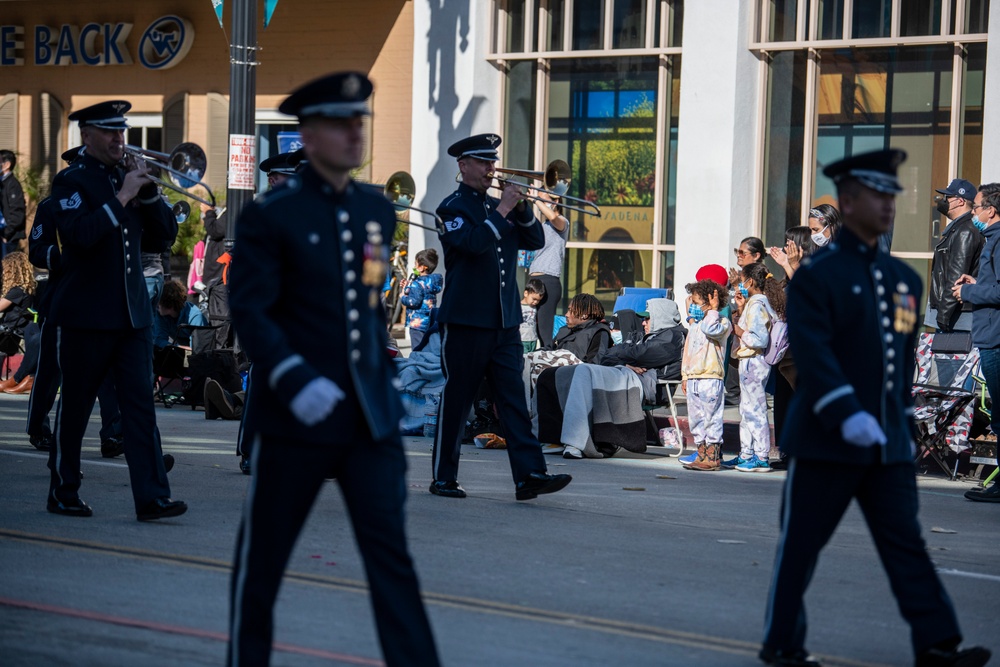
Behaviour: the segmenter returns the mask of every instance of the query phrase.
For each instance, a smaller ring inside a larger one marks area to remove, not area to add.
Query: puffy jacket
[[[947,226],[936,246],[930,280],[929,297],[930,306],[937,311],[937,325],[940,330],[950,331],[963,311],[972,311],[972,304],[958,302],[952,294],[952,287],[962,274],[977,276],[980,256],[986,239],[972,222],[972,213],[966,213],[953,221]]]

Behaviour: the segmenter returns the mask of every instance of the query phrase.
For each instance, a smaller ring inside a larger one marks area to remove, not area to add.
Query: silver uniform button
[[[880,285],[876,287],[876,293],[880,296],[884,295],[885,291],[884,287]]]
[[[350,262],[354,260],[354,254],[352,250],[349,249],[343,252],[343,259],[348,262]]]
[[[502,281],[501,283],[501,287],[504,287],[505,286],[505,282]]]
[[[398,390],[402,389],[402,383],[398,377],[394,377],[393,379],[392,377],[391,383],[394,388]]]
[[[874,271],[874,275],[877,280],[881,280],[883,276],[882,272],[877,269]]]
[[[348,270],[345,274],[345,279],[349,282],[354,282],[356,278],[356,273],[352,270]]]
[[[361,356],[361,352],[356,349],[351,352],[351,357],[352,361],[356,362],[360,360]]]
[[[888,304],[884,302],[880,302],[880,310],[885,313],[888,309]]]
[[[349,221],[349,214],[345,211],[341,211],[338,215],[338,219],[340,223],[345,223]]]
[[[344,242],[350,242],[352,239],[352,232],[349,230],[344,230],[341,237]]]
[[[501,273],[502,276],[505,275],[505,269],[504,271],[502,268]]]
[[[353,309],[349,311],[348,316],[349,320],[353,322],[358,320],[359,316],[359,314],[358,310],[354,309]]]
[[[128,252],[126,255],[126,259],[128,260],[130,259],[130,255]]]
[[[501,253],[502,251],[500,247],[497,247],[496,249],[498,253]]]
[[[891,391],[893,389],[894,385],[892,381],[891,380],[886,382],[885,387],[887,391]]]
[[[127,274],[130,274],[131,272],[131,267],[128,267],[126,270]]]
[[[894,359],[895,355],[895,350],[891,348],[887,350],[886,354],[887,358],[891,360]]]
[[[504,259],[502,257],[499,259],[499,263],[502,264],[504,263]]]
[[[886,371],[889,373],[893,373],[895,369],[894,365],[892,363],[888,363],[886,367]]]
[[[893,335],[890,333],[886,333],[884,338],[886,343],[892,343],[893,339]]]
[[[353,301],[355,300],[357,296],[357,292],[353,288],[347,290],[346,295],[348,300]]]
[[[884,327],[888,328],[891,324],[891,320],[887,317],[883,317],[882,322],[883,327]]]
[[[350,334],[350,337],[351,341],[355,342],[359,341],[361,336],[359,331],[357,330],[352,330]]]
[[[128,248],[130,244],[129,245],[129,241],[125,241],[124,245],[125,245],[126,248]]]
[[[126,227],[123,231],[123,232],[126,236],[128,234],[128,230]]]

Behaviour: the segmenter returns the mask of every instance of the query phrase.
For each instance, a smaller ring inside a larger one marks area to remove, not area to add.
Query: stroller
[[[957,477],[958,459],[956,455],[954,467],[949,467],[945,460],[953,454],[969,448],[969,436],[974,415],[976,394],[967,385],[973,370],[979,362],[979,351],[971,346],[971,339],[962,340],[956,345],[954,336],[924,333],[919,338],[916,353],[917,377],[912,390],[914,401],[914,417],[917,433],[916,461],[929,457],[953,480]]]

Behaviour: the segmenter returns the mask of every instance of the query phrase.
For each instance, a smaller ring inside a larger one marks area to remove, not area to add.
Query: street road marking
[[[995,582],[1000,582],[1000,576],[980,573],[968,572],[953,569],[939,568],[936,571],[940,574],[944,574],[963,577],[978,579]]]
[[[28,601],[0,597],[0,605],[29,610],[142,629],[224,642],[228,644],[229,638],[228,634],[180,626],[109,615],[94,611],[82,610]],[[322,650],[278,642],[273,644],[274,650],[327,659],[347,664],[384,667],[384,663],[380,660]]]
[[[604,618],[530,607],[476,598],[429,592],[425,590],[421,593],[425,602],[462,611],[547,623],[554,625],[688,647],[711,652],[756,657],[760,645],[756,643],[729,639],[719,636],[680,631]],[[16,530],[0,529],[0,538],[45,545],[196,568],[230,574],[231,562],[223,560],[182,554],[174,554],[131,547],[31,533]],[[366,594],[369,588],[365,582],[346,578],[287,571],[284,579],[303,585]],[[849,667],[881,667],[877,664],[830,656],[817,655],[826,665]]]
[[[32,451],[18,451],[0,450],[0,454],[4,454],[18,457],[29,458],[42,459],[47,461],[49,457],[47,453]],[[117,463],[106,461],[101,461],[81,459],[81,465],[84,464],[109,467],[127,468],[126,463]]]

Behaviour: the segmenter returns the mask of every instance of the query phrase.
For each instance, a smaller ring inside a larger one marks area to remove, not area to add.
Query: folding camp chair
[[[154,389],[156,397],[166,408],[170,408],[183,397],[179,394],[166,394],[165,387],[172,381],[183,381],[186,375],[186,370],[184,364],[187,350],[179,346],[169,345],[161,348],[154,348],[152,364],[155,384]]]
[[[975,393],[966,388],[966,384],[979,360],[978,350],[973,348],[967,352],[941,351],[934,346],[935,334],[920,334],[916,351],[917,377],[912,390],[914,401],[914,417],[918,435],[916,461],[929,456],[953,481],[957,475],[958,457],[952,469],[946,464],[945,458],[968,447],[969,430],[973,419]]]

